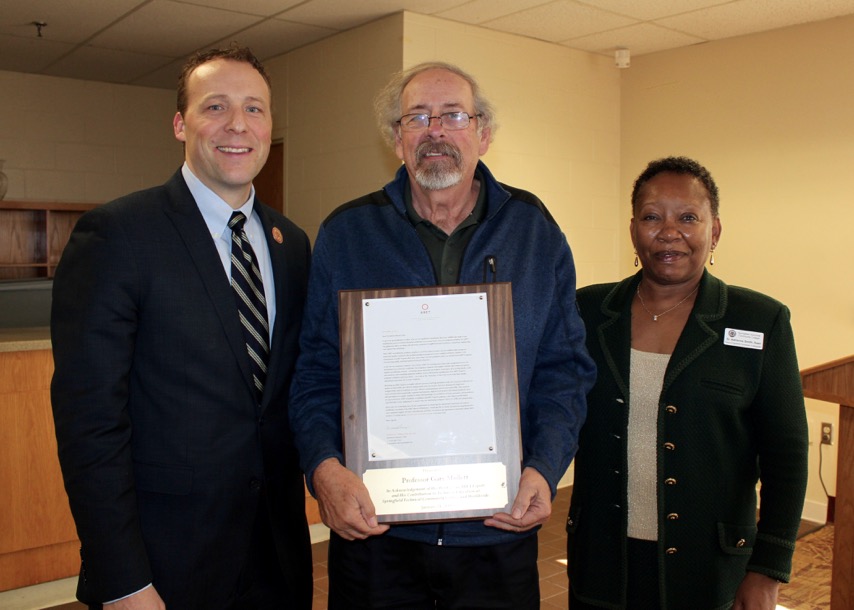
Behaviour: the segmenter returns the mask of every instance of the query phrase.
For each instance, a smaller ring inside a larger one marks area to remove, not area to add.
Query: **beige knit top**
[[[671,355],[631,350],[630,365],[630,402],[627,441],[628,469],[628,537],[653,541],[658,539],[657,518],[657,434],[658,407],[665,371]]]

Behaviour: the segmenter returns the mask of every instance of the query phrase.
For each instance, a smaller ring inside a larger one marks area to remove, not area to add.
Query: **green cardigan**
[[[697,610],[729,608],[747,569],[787,582],[807,483],[808,437],[804,403],[788,309],[782,304],[755,291],[727,285],[704,271],[695,304],[668,364],[659,404],[657,450],[658,488],[658,563],[663,610]],[[642,276],[641,272],[618,283],[590,286],[577,291],[578,304],[587,329],[587,346],[598,367],[598,380],[588,396],[588,416],[580,436],[571,506],[567,522],[570,584],[579,600],[605,608],[625,608],[625,545],[627,526],[627,429],[629,402],[631,303]],[[762,350],[725,344],[727,329],[763,333]],[[756,482],[761,479],[761,517],[756,521]]]

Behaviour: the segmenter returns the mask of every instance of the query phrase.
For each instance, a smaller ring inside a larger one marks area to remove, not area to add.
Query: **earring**
[[[712,267],[715,263],[714,254],[714,246],[713,246],[710,251],[710,256],[709,263]]]
[[[639,259],[637,253],[638,252],[635,252],[634,265],[634,267],[638,267],[639,265]]]

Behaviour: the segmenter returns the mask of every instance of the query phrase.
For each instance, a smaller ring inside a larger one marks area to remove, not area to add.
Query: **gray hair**
[[[379,92],[374,102],[374,109],[377,122],[384,140],[393,148],[395,141],[395,128],[402,112],[400,105],[403,90],[414,77],[426,71],[435,69],[446,70],[463,78],[471,87],[474,103],[474,112],[479,115],[477,130],[479,134],[485,129],[490,128],[490,143],[497,128],[494,107],[486,98],[474,77],[470,75],[455,65],[443,62],[424,62],[405,70],[395,73],[390,82]]]

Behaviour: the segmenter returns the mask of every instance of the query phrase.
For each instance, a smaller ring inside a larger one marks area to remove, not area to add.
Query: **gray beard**
[[[416,157],[419,162],[424,159],[428,152],[440,152],[450,157],[447,164],[428,164],[424,166],[416,165],[415,178],[416,182],[425,190],[440,190],[452,187],[460,183],[463,176],[459,166],[461,161],[459,150],[447,143],[426,142],[419,146],[416,152]]]
[[[456,168],[451,169],[437,168],[420,168],[416,170],[415,179],[419,186],[426,190],[441,190],[455,186],[461,182],[462,178],[462,172]]]

